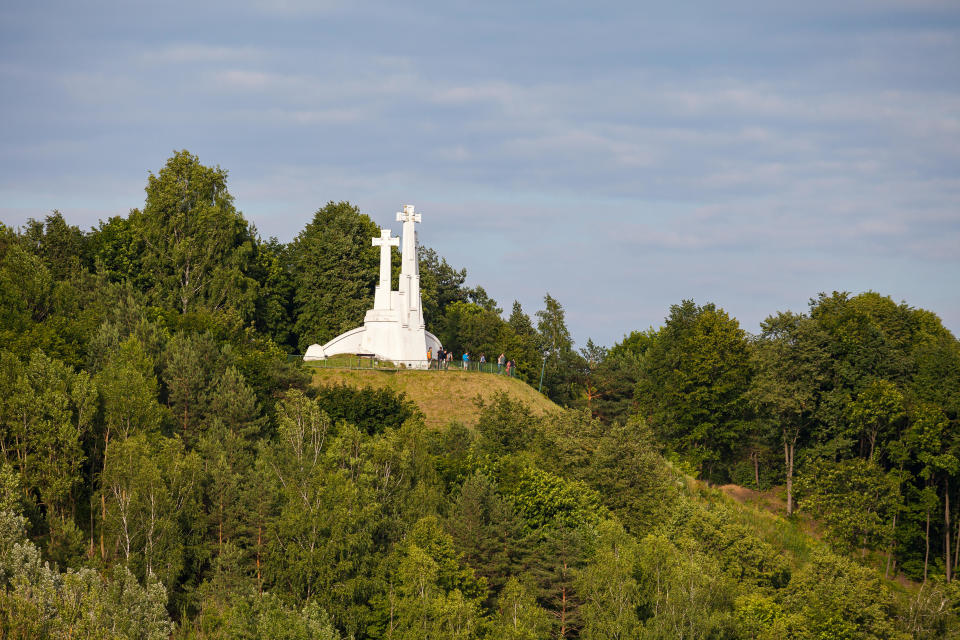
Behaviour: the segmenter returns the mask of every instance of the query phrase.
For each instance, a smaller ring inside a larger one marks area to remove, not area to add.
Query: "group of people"
[[[434,357],[432,346],[427,352],[428,368],[433,368],[445,370],[449,369],[454,360],[454,355],[452,351],[445,351],[441,346],[436,355],[436,360]],[[501,353],[497,359],[497,373],[511,375],[515,374],[515,365],[514,361],[510,359],[506,359],[505,354]],[[471,359],[469,351],[465,351],[460,359],[463,370],[469,370]],[[487,362],[485,354],[481,353],[479,357],[479,361],[478,369],[482,371]]]

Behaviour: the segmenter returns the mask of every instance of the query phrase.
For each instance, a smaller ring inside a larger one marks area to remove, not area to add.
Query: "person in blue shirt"
[[[470,361],[468,352],[465,352],[462,357],[463,365],[463,370],[467,370],[469,366],[469,361]]]

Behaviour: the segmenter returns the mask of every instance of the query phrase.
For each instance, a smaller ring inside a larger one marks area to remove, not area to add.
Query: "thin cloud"
[[[202,44],[198,43],[181,43],[163,46],[152,50],[145,51],[139,56],[144,63],[155,65],[160,64],[175,64],[218,63],[260,62],[267,58],[267,54],[264,49],[257,47],[244,47]]]

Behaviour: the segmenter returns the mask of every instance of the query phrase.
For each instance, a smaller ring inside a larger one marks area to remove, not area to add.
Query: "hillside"
[[[496,394],[502,392],[527,405],[536,413],[541,414],[560,409],[553,402],[522,381],[504,376],[484,373],[467,373],[460,371],[395,371],[318,369],[313,372],[313,385],[344,383],[361,387],[388,388],[396,392],[402,392],[424,412],[427,425],[431,428],[439,428],[455,420],[468,427],[475,426],[479,415],[479,410],[475,400],[478,396],[487,402]]]
[[[480,412],[475,400],[478,395],[486,402],[502,391],[514,401],[522,403],[539,415],[564,410],[522,381],[492,374],[448,372],[316,369],[313,373],[313,385],[347,384],[358,387],[388,388],[396,392],[403,392],[420,407],[430,428],[441,429],[454,420],[470,428],[476,425]],[[707,510],[721,509],[757,537],[771,545],[794,568],[801,566],[808,560],[812,549],[824,547],[821,540],[812,533],[817,524],[808,518],[786,519],[781,488],[761,493],[733,484],[715,487],[683,473],[661,458],[657,458],[666,474],[674,479],[682,489],[681,493]]]

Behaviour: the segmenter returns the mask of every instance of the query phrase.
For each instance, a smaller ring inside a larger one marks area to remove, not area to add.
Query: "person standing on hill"
[[[453,360],[453,352],[451,351],[447,351],[446,354],[445,369],[449,369],[449,367]]]
[[[514,364],[512,360],[507,360],[506,365],[506,374],[507,376],[511,376],[511,372]]]
[[[505,357],[504,353],[501,353],[498,358],[497,361],[498,369],[498,373],[502,373],[505,361]]]
[[[437,368],[439,371],[442,367],[445,358],[445,352],[442,346],[438,349],[437,360]]]
[[[428,370],[431,368],[433,357],[432,347],[429,347],[427,351],[427,356]]]
[[[469,352],[465,351],[462,357],[463,364],[463,368],[466,372],[467,369],[468,371],[470,358],[469,357]]]
[[[479,362],[479,370],[483,372],[484,366],[486,362],[485,354],[481,353],[480,355]]]

